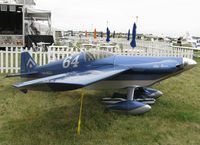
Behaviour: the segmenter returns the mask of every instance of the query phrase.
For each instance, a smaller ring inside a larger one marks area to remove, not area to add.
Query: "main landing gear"
[[[143,114],[149,111],[150,111],[151,107],[150,105],[154,104],[157,98],[163,95],[163,93],[157,90],[149,88],[145,88],[136,86],[132,86],[128,88],[127,89],[127,96],[126,94],[114,93],[112,98],[103,98],[102,101],[106,106],[107,108],[114,111],[126,113],[136,115]]]

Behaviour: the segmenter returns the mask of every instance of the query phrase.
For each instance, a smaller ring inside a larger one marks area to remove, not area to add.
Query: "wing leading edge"
[[[29,90],[48,91],[63,91],[72,90],[84,87],[96,82],[103,80],[110,77],[114,76],[123,72],[127,70],[128,69],[122,68],[100,68],[102,69],[94,70],[90,70],[82,72],[72,72],[56,75],[51,76],[34,80],[28,81],[14,85],[13,86],[21,90]]]

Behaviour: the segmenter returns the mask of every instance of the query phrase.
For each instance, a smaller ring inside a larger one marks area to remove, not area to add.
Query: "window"
[[[0,5],[1,6],[0,15],[0,35],[22,35],[23,33],[23,17],[22,6],[6,5]]]

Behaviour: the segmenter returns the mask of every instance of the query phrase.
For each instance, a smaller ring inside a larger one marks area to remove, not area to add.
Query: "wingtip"
[[[15,85],[11,85],[15,88],[18,89],[23,93],[25,94],[29,92],[28,91],[27,89],[20,89],[21,87],[17,84],[13,84]]]
[[[13,84],[15,85],[12,85],[12,87],[17,88],[19,88],[17,84]]]
[[[14,84],[11,86],[17,89],[19,89],[23,87],[19,84]]]

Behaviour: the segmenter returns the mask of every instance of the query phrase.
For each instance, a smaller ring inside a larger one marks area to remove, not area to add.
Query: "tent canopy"
[[[49,21],[49,20],[51,17],[51,11],[37,9],[31,8],[26,8],[26,19],[36,18],[34,19],[39,20],[44,20]]]

